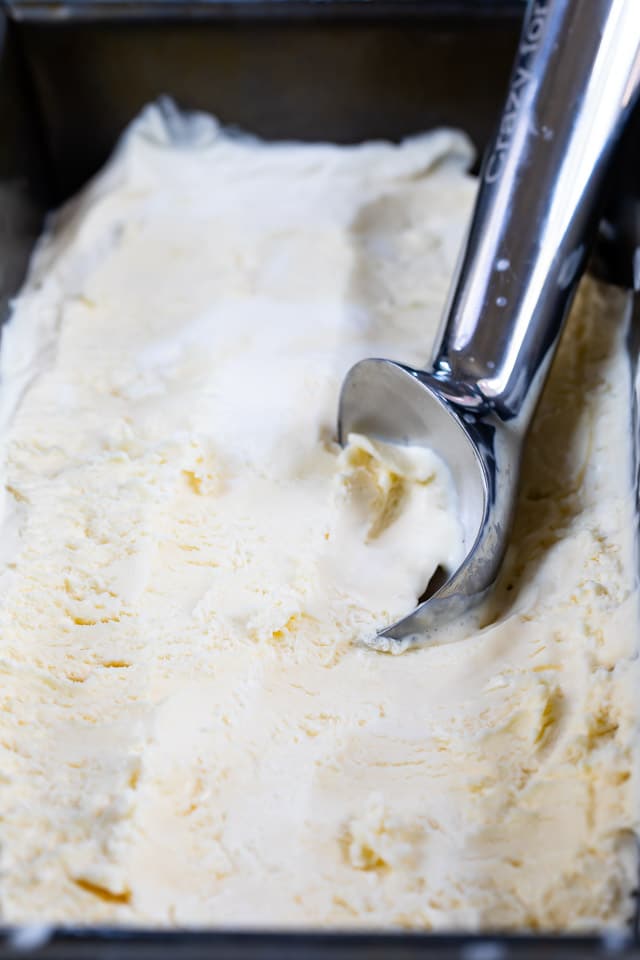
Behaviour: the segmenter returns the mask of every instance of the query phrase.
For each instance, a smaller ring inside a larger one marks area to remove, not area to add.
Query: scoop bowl
[[[496,417],[476,410],[477,400],[472,396],[451,397],[434,375],[385,359],[367,359],[358,363],[349,371],[342,388],[339,409],[339,439],[344,445],[350,433],[361,433],[382,441],[430,448],[447,464],[456,492],[466,555],[457,570],[445,571],[446,581],[413,611],[365,642],[378,650],[394,652],[429,640],[440,625],[460,616],[478,601],[495,580],[506,545],[518,456],[514,449],[515,439]]]

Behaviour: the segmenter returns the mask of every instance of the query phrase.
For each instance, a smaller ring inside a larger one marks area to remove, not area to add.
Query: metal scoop
[[[340,400],[339,435],[342,444],[353,431],[392,442],[429,446],[448,463],[457,492],[467,553],[463,562],[431,597],[369,642],[383,651],[427,641],[440,624],[462,615],[480,600],[494,583],[505,552],[512,516],[523,443],[554,354],[566,313],[587,258],[604,179],[615,146],[640,88],[640,0],[530,0],[507,96],[497,134],[484,159],[476,205],[431,368],[419,371],[386,359],[369,359],[356,364],[346,376]]]

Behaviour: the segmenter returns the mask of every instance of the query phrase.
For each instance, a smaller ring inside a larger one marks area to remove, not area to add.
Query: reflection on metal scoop
[[[522,445],[555,350],[567,310],[586,260],[604,179],[616,143],[640,89],[640,0],[530,0],[505,106],[495,140],[485,156],[474,213],[430,371],[415,370],[389,360],[371,359],[356,364],[346,376],[340,400],[339,437],[343,444],[353,431],[391,442],[430,446],[449,466],[458,496],[467,555],[435,593],[402,619],[379,633],[370,643],[381,650],[427,641],[437,626],[460,616],[477,603],[494,583],[505,552],[515,498]]]

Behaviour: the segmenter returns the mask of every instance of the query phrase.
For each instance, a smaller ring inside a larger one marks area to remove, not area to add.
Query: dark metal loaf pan
[[[354,142],[369,138],[396,138],[442,124],[466,129],[481,151],[488,139],[504,91],[517,38],[523,5],[519,0],[181,0],[72,0],[63,4],[33,0],[0,1],[0,309],[17,290],[44,212],[76,190],[106,159],[119,133],[145,103],[167,92],[182,106],[212,111],[226,123],[269,137]],[[570,960],[623,953],[640,958],[636,938],[491,937],[370,934],[238,932],[167,933],[101,929],[36,931],[29,952],[39,957],[144,960],[158,956],[192,960],[209,957],[237,960],[381,960],[419,957],[506,960],[511,956],[527,960]],[[24,956],[26,940],[19,931],[0,931],[0,954]]]

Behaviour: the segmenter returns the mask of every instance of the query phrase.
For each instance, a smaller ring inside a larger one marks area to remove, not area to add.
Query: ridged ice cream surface
[[[512,540],[498,587],[473,624],[454,623],[425,646],[394,657],[373,651],[360,642],[413,608],[436,568],[454,569],[464,554],[456,498],[447,466],[429,450],[394,446],[353,434],[342,450],[335,441],[336,404],[344,373],[360,358],[377,355],[420,366],[430,354],[475,192],[466,137],[446,129],[402,142],[353,146],[270,144],[226,133],[211,117],[179,114],[165,105],[148,107],[127,132],[106,168],[49,222],[1,340],[0,400],[3,494],[0,540],[0,906],[3,922],[135,923],[147,926],[581,930],[624,926],[632,913],[638,819],[638,619],[630,368],[622,294],[587,280],[581,287],[528,441]]]

